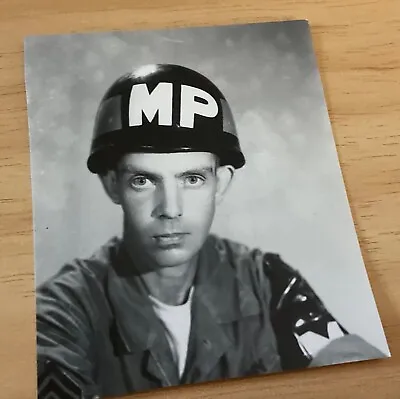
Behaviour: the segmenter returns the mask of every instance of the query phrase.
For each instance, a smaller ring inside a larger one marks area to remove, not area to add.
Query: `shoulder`
[[[296,272],[283,261],[280,255],[274,252],[264,251],[259,248],[250,246],[230,239],[220,237],[216,235],[210,235],[208,243],[217,251],[219,257],[223,263],[228,263],[239,279],[243,281],[252,281],[259,284],[269,284],[277,274],[288,273],[291,275]]]
[[[259,248],[250,246],[230,239],[221,237],[214,234],[209,235],[209,245],[212,245],[222,257],[227,258],[233,267],[248,267],[273,266],[282,263],[284,263],[281,257],[278,253],[268,251],[264,251]]]
[[[209,243],[215,248],[218,253],[220,258],[224,260],[233,268],[236,275],[242,280],[251,280],[262,285],[268,285],[272,284],[277,293],[283,291],[293,279],[302,279],[300,272],[285,261],[281,255],[275,252],[268,251],[264,251],[259,248],[255,248],[235,241],[214,235],[210,235],[209,239]]]
[[[80,302],[85,293],[91,291],[100,290],[116,255],[121,241],[117,237],[113,237],[87,258],[76,258],[65,264],[52,276],[37,287],[37,302],[39,306],[43,303],[48,302],[50,298],[57,299],[57,298],[71,301],[75,300]]]

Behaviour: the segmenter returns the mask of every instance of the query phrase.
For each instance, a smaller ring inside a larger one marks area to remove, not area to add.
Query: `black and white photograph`
[[[312,38],[312,28],[306,19],[235,25],[31,36],[25,38],[25,74],[28,112],[33,210],[36,304],[37,398],[109,398],[169,387],[269,374],[391,357],[363,258],[341,169]]]

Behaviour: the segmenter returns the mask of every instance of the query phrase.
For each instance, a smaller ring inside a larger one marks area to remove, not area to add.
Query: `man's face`
[[[202,152],[185,153],[149,154],[142,153],[129,154],[123,157],[118,166],[115,181],[115,189],[118,200],[123,209],[125,222],[125,237],[132,253],[151,267],[160,268],[176,266],[189,262],[197,253],[202,246],[208,234],[213,220],[217,195],[220,181],[216,158],[213,154]]]

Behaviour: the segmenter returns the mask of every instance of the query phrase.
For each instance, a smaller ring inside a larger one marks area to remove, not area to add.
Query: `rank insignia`
[[[48,361],[45,365],[38,377],[38,399],[84,399],[82,390],[72,377],[71,377],[52,362]]]

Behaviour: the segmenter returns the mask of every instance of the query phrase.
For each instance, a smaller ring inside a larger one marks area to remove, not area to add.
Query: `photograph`
[[[30,36],[24,42],[26,98],[28,111],[33,217],[36,314],[37,398],[109,398],[169,387],[261,375],[391,357],[364,261],[341,169],[309,21],[293,20],[230,25]]]

